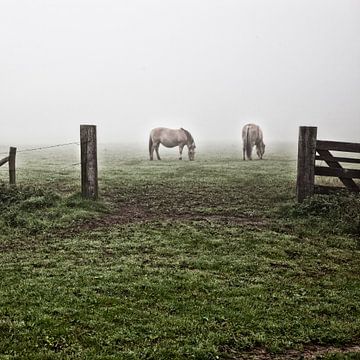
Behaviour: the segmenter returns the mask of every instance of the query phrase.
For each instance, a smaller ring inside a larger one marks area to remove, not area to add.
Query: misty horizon
[[[198,145],[212,142],[241,143],[241,127],[250,122],[259,124],[263,130],[265,143],[281,141],[293,143],[297,141],[298,127],[302,125],[318,126],[318,138],[360,142],[360,43],[357,38],[360,31],[360,2],[353,0],[337,1],[333,0],[219,1],[114,1],[52,1],[38,0],[30,2],[20,1],[3,1],[0,6],[0,32],[7,35],[0,38],[1,57],[0,62],[0,116],[2,127],[0,134],[0,146],[63,143],[79,140],[79,124],[97,124],[99,144],[146,143],[151,129],[159,126],[189,129]]]

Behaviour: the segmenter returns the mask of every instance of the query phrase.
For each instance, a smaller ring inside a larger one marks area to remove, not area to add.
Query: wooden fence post
[[[299,129],[298,152],[297,171],[297,184],[296,189],[298,202],[302,202],[306,197],[313,195],[314,191],[314,181],[315,177],[314,172],[316,149],[317,131],[317,127],[310,127],[300,126]]]
[[[10,147],[9,154],[9,161],[8,159],[9,166],[9,181],[10,185],[15,185],[16,183],[16,165],[15,167],[16,161],[16,147]]]
[[[96,129],[96,125],[80,125],[80,134],[81,156],[81,173],[82,195],[85,198],[94,200],[98,198],[98,180],[97,157],[97,150]]]

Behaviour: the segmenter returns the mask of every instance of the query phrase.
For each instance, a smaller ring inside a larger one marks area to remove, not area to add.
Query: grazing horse
[[[261,160],[265,151],[265,145],[263,141],[263,135],[262,131],[258,125],[252,124],[247,124],[242,128],[243,151],[243,160],[245,160],[245,152],[248,159],[252,161],[252,150],[254,145],[256,145],[256,150],[258,156]]]
[[[154,150],[156,151],[157,159],[161,161],[159,154],[159,149],[160,143],[166,147],[171,148],[179,145],[179,160],[182,160],[182,152],[185,145],[188,147],[188,155],[190,161],[194,160],[195,156],[195,148],[196,148],[194,140],[191,134],[186,130],[182,128],[178,129],[172,129],[160,127],[151,130],[150,134],[149,143],[149,150],[150,160],[153,160],[153,154]]]

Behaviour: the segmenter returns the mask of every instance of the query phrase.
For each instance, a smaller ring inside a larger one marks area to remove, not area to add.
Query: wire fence
[[[34,151],[47,149],[66,146],[72,145],[76,145],[80,146],[80,143],[78,142],[70,142],[68,143],[57,144],[53,145],[40,147],[33,148],[21,149],[17,150],[17,153],[30,152]],[[8,152],[2,152],[0,155],[8,154]]]
[[[19,149],[16,153],[22,153],[38,151],[43,150],[56,148],[74,145],[80,146],[80,143],[75,141],[71,141],[73,142],[70,142],[45,146],[30,148]],[[52,168],[56,167],[57,171],[61,172],[61,171],[70,169],[71,168],[82,165],[81,164],[81,162],[72,163],[68,165],[62,166],[62,164],[55,163],[55,162],[51,164],[41,163],[41,168],[46,167],[52,167]],[[32,167],[31,165],[29,169],[25,169],[18,166],[16,170],[18,172],[33,170],[37,170],[33,168]],[[8,171],[7,167],[3,166],[4,167],[0,167],[0,171],[6,172]],[[3,155],[9,155],[9,152],[1,152],[0,157]]]
[[[96,130],[96,125],[80,125],[80,143],[77,141],[73,141],[45,146],[40,146],[28,148],[20,148],[10,147],[9,151],[9,155],[1,160],[2,165],[8,162],[9,180],[9,185],[16,185],[16,172],[22,173],[21,177],[33,181],[35,176],[41,175],[37,182],[44,180],[56,181],[57,176],[73,176],[76,172],[78,177],[79,173],[78,169],[73,171],[68,170],[81,165],[81,186],[83,197],[96,200],[98,196],[97,155]],[[79,158],[67,151],[57,151],[49,152],[44,155],[26,156],[17,157],[21,154],[63,147],[71,145],[81,146],[81,162],[79,162]],[[2,152],[0,155],[7,155],[8,153]]]
[[[54,165],[48,164],[41,164],[41,168],[27,167],[28,168],[17,167],[16,170],[17,173],[22,173],[32,171],[38,172],[40,171],[44,172],[46,167],[46,169],[51,169],[52,172],[59,172],[66,171],[81,165],[81,163],[76,163],[68,165],[62,166],[58,164],[52,164]],[[0,168],[0,172],[7,173],[9,169],[5,166],[1,167]]]

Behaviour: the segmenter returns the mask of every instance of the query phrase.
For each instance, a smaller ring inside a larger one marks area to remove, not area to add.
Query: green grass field
[[[293,150],[286,151],[270,146],[265,159],[243,162],[236,147],[199,153],[196,162],[178,161],[176,152],[166,152],[161,162],[147,160],[147,154],[120,148],[101,146],[99,152],[99,183],[101,196],[98,202],[82,200],[79,195],[80,177],[77,149],[52,150],[18,154],[18,189],[9,189],[7,185],[0,185],[0,359],[271,359],[296,359],[317,356],[328,359],[359,359],[360,349],[360,197],[352,195],[317,196],[299,205],[295,202],[296,163]],[[7,179],[6,167],[0,167],[0,179],[5,183]]]

